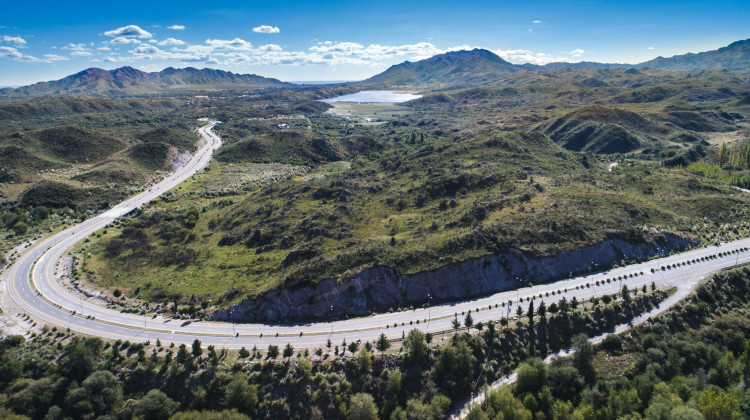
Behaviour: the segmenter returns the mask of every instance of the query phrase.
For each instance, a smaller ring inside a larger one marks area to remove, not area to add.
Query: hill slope
[[[461,83],[480,84],[500,74],[514,73],[524,69],[529,69],[534,67],[514,65],[504,60],[490,51],[482,49],[475,49],[470,51],[455,51],[437,55],[427,59],[414,62],[407,61],[391,67],[382,73],[364,81],[363,83],[408,84],[457,84]]]
[[[250,74],[240,74],[208,68],[201,69],[189,68],[177,69],[169,67],[159,72],[147,73],[131,67],[127,66],[109,71],[97,68],[90,68],[56,81],[42,82],[14,89],[0,89],[0,97],[25,97],[55,94],[82,94],[98,96],[123,96],[140,95],[189,90],[238,89],[252,89],[290,85],[278,80]]]
[[[725,47],[720,48],[716,50],[698,53],[689,53],[682,55],[678,55],[668,58],[660,57],[638,64],[637,67],[650,67],[674,71],[684,71],[707,70],[724,69],[732,71],[745,71],[750,70],[750,39],[735,42]]]

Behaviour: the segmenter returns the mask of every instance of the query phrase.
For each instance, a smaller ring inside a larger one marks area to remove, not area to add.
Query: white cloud
[[[143,42],[139,40],[134,38],[120,37],[116,37],[109,41],[110,44],[119,45],[133,44],[137,45],[142,43]]]
[[[85,51],[75,51],[70,53],[71,56],[91,56],[92,54],[91,52]]]
[[[66,61],[70,59],[67,57],[54,54],[45,54],[44,57],[45,57],[45,61],[49,62],[62,61]]]
[[[69,58],[54,54],[45,54],[44,58],[42,59],[30,55],[24,54],[19,51],[13,47],[4,46],[0,46],[0,58],[6,58],[21,62],[51,63],[51,62],[68,60]]]
[[[5,35],[3,36],[2,37],[2,42],[13,44],[17,44],[15,45],[20,46],[27,44],[25,40],[19,36],[14,37]]]
[[[373,61],[387,59],[397,56],[404,56],[416,60],[427,58],[440,53],[470,47],[466,46],[459,46],[442,50],[427,42],[394,46],[390,46],[377,44],[372,44],[366,47],[360,44],[352,42],[337,42],[325,41],[313,46],[309,50],[322,55],[324,59],[331,59],[330,57],[342,58],[347,56],[356,57],[361,60],[368,61]]]
[[[655,48],[652,46],[650,46],[646,49],[650,50],[654,50]]]
[[[264,33],[268,34],[279,33],[280,31],[278,27],[274,27],[267,25],[260,25],[262,26],[252,28],[253,32],[258,33]]]
[[[98,47],[97,50],[102,51],[111,51],[111,48],[106,46],[100,46],[102,47]]]
[[[108,56],[103,59],[106,62],[116,62],[119,60],[115,57],[111,56]]]
[[[169,46],[184,45],[185,43],[184,41],[173,38],[167,38],[167,39],[157,43],[157,45],[164,46]]]
[[[110,48],[103,45],[131,44],[132,48],[122,55],[113,54],[102,59],[107,62],[116,61],[152,60],[173,61],[185,63],[202,63],[230,67],[286,65],[297,66],[313,65],[334,66],[359,66],[382,67],[397,61],[407,60],[416,61],[450,51],[473,49],[471,45],[459,45],[447,48],[439,48],[429,42],[399,45],[361,44],[356,42],[318,41],[306,50],[294,51],[286,51],[278,44],[266,44],[258,46],[240,38],[230,39],[206,39],[202,44],[189,44],[181,40],[170,38],[153,43],[147,43],[134,38],[115,37],[98,48]],[[541,65],[558,61],[574,61],[574,57],[583,54],[583,50],[577,49],[561,57],[556,57],[548,54],[523,50],[500,50],[492,51],[513,64],[531,63]],[[79,44],[71,44],[78,48]],[[86,46],[80,45],[85,51]]]
[[[560,62],[569,61],[567,58],[555,57],[549,54],[540,52],[535,53],[529,50],[517,49],[515,50],[493,50],[492,52],[496,54],[505,60],[513,64],[526,64],[543,65],[555,62]]]
[[[108,31],[103,34],[114,38],[119,37],[128,37],[147,38],[151,38],[152,34],[146,31],[135,25],[130,25]]]
[[[246,41],[239,38],[236,38],[232,40],[227,40],[207,39],[205,43],[213,49],[220,50],[252,50],[252,44]]]
[[[179,30],[184,30],[185,28],[185,26],[183,25],[170,25],[172,26],[167,26],[168,29]]]
[[[0,58],[7,58],[12,59],[16,61],[31,62],[38,62],[42,60],[32,56],[24,54],[20,52],[15,48],[6,46],[0,46]]]
[[[161,54],[165,52],[156,47],[152,45],[140,45],[133,50],[129,51],[134,54],[141,55],[150,54],[148,55],[157,54]]]
[[[88,49],[85,43],[73,44],[75,43],[70,43],[60,48],[62,49],[74,51],[87,51]]]
[[[543,22],[539,20],[535,20],[531,23],[536,24],[540,24]]]
[[[274,44],[268,44],[258,47],[259,52],[260,51],[265,51],[263,52],[274,51],[280,51],[284,50],[278,45]]]

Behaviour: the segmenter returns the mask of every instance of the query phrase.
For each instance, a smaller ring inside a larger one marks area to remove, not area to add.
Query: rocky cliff
[[[686,249],[696,245],[696,241],[664,232],[659,242],[633,243],[617,238],[608,239],[601,243],[569,251],[550,257],[537,258],[515,249],[501,254],[482,257],[441,267],[435,270],[410,274],[400,274],[387,267],[374,267],[363,271],[356,277],[345,279],[327,279],[311,286],[293,290],[273,290],[235,305],[232,310],[226,309],[213,314],[212,319],[229,321],[231,317],[240,322],[295,322],[331,319],[331,305],[337,318],[366,315],[370,312],[386,312],[391,308],[420,306],[426,303],[428,294],[433,297],[432,304],[488,295],[505,290],[513,289],[529,283],[542,283],[618,263],[623,259],[643,260],[672,251]]]

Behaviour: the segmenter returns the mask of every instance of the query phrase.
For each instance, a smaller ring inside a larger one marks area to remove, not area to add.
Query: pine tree
[[[383,332],[381,334],[378,339],[376,345],[376,349],[381,352],[381,356],[389,349],[391,345],[386,336]]]

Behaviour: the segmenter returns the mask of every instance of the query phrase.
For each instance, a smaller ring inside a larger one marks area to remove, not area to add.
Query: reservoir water
[[[423,96],[401,91],[377,90],[379,91],[361,91],[356,93],[344,95],[333,98],[320,100],[323,102],[345,102],[368,103],[400,103],[423,97]]]

